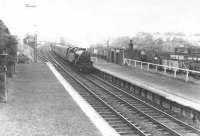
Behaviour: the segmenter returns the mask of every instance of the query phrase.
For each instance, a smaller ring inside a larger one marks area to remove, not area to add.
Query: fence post
[[[177,69],[174,69],[174,78],[176,78],[176,75]]]
[[[166,75],[166,67],[164,65],[164,72]]]
[[[143,68],[142,65],[142,61],[141,64],[141,70]]]
[[[124,66],[127,62],[127,59],[125,57],[123,60]]]
[[[158,66],[156,64],[156,73],[158,70]]]
[[[149,62],[148,64],[148,72],[149,70]]]
[[[187,68],[186,73],[186,77],[185,81],[188,82],[188,80],[189,72]]]
[[[134,60],[135,62],[135,68],[136,66],[136,60]]]

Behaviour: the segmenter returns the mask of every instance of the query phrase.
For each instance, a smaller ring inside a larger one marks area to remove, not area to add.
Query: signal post
[[[24,44],[26,44],[33,49],[34,57],[33,55],[34,62],[37,62],[37,34],[33,35],[35,36],[31,35],[27,35],[24,39]]]
[[[34,62],[38,63],[37,62],[37,34],[35,34],[34,39]]]

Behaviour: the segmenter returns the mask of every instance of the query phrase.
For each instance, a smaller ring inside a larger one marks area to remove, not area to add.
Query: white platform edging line
[[[83,99],[76,91],[62,76],[55,68],[51,63],[47,62],[47,65],[59,81],[63,86],[68,93],[70,94],[73,99],[78,105],[82,110],[89,118],[94,124],[101,133],[104,136],[121,136],[103,119],[88,103],[88,102]]]

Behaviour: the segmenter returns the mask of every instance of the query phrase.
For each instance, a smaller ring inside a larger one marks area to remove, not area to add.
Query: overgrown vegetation
[[[14,66],[17,60],[17,38],[15,36],[11,35],[8,29],[5,25],[1,19],[0,22],[0,50],[4,50],[5,52],[5,49],[8,55],[7,58],[7,62],[6,64],[8,69],[8,73],[12,74],[14,69]]]
[[[189,42],[189,41],[184,39],[185,34],[181,33],[163,33],[165,34],[156,33],[152,34],[143,32],[140,32],[135,35],[136,36],[130,37],[126,36],[122,37],[119,37],[113,40],[109,45],[109,47],[120,48],[128,48],[128,46],[131,39],[132,41],[135,49],[155,50],[160,51],[165,51],[169,52],[173,51],[175,47],[179,47],[181,46],[185,47],[192,46],[197,46],[193,43]],[[93,44],[92,47],[99,48],[107,48],[107,44],[103,43],[96,43],[98,44]]]

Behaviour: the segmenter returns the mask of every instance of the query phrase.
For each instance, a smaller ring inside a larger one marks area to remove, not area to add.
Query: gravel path
[[[5,104],[0,102],[0,136],[65,136],[101,136],[100,132],[96,128],[79,108],[56,79],[45,64],[39,63],[41,64],[27,64],[17,65],[17,75],[12,79],[8,79],[8,102]]]

